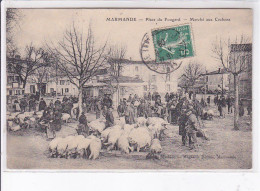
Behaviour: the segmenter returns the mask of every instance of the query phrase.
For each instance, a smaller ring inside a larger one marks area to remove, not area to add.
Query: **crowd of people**
[[[113,103],[111,95],[105,95],[101,97],[83,98],[82,113],[79,113],[79,108],[72,105],[78,102],[76,98],[71,96],[69,97],[64,96],[61,101],[59,97],[54,103],[52,99],[47,106],[45,99],[40,99],[32,95],[28,97],[25,96],[19,100],[15,100],[13,107],[14,111],[19,111],[23,112],[28,111],[43,111],[43,114],[40,120],[41,123],[49,124],[51,133],[61,129],[61,121],[62,113],[66,113],[70,115],[74,114],[79,122],[78,134],[89,134],[89,129],[87,123],[86,113],[93,112],[96,114],[96,119],[98,119],[104,115],[106,128],[114,125],[114,118],[113,111],[116,110],[119,117],[124,117],[126,124],[135,124],[138,117],[160,117],[172,124],[179,125],[179,133],[182,137],[182,141],[183,145],[188,145],[192,148],[195,147],[197,140],[197,135],[206,138],[205,134],[201,131],[200,126],[199,119],[202,115],[203,108],[211,105],[211,97],[209,96],[204,100],[203,96],[199,102],[196,98],[196,95],[192,95],[188,93],[182,94],[166,93],[163,98],[157,93],[149,93],[141,98],[136,94],[130,94],[128,98],[121,99],[117,107],[118,108],[113,108]],[[225,97],[224,95],[215,95],[213,101],[219,112],[220,117],[225,117],[226,106],[228,114],[233,112],[234,98],[230,96]],[[239,112],[240,116],[244,115],[244,108],[242,102],[240,102]]]

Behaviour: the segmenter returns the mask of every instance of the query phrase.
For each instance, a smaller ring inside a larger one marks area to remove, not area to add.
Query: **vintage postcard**
[[[216,169],[252,169],[252,67],[253,9],[140,9],[90,8],[72,9],[36,8],[32,9],[20,8],[6,8],[6,76],[2,76],[6,84],[6,122],[4,128],[6,139],[6,161],[7,169],[152,169],[186,169],[201,169],[205,170]]]

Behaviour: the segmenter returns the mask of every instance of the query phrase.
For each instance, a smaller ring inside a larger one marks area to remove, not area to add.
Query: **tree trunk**
[[[83,107],[83,97],[82,86],[80,86],[78,90],[79,91],[78,94],[78,99],[79,111],[79,115],[81,115],[81,113],[83,110],[82,105]]]
[[[116,109],[118,107],[120,100],[120,92],[119,83],[117,83],[117,100]]]
[[[239,114],[239,91],[238,84],[239,86],[238,79],[238,75],[236,74],[234,74],[234,94],[235,98],[234,109],[234,128],[235,130],[239,130],[238,124]]]

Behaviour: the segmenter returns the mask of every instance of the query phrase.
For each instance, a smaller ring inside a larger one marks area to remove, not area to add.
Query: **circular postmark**
[[[182,62],[180,59],[187,57],[193,56],[193,51],[191,41],[189,38],[189,28],[185,27],[187,26],[181,26],[169,28],[159,29],[152,30],[151,34],[149,33],[145,33],[142,39],[140,49],[140,55],[143,63],[151,70],[157,73],[161,74],[165,74],[170,73],[176,70],[181,66]]]

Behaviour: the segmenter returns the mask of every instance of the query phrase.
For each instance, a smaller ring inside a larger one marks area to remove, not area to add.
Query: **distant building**
[[[221,93],[223,87],[223,92],[224,92],[228,91],[229,87],[229,75],[224,69],[220,69],[220,67],[218,70],[210,72],[206,72],[205,74],[201,74],[199,78],[196,80],[194,85],[192,86],[189,84],[188,83],[185,76],[183,74],[179,79],[179,81],[178,86],[186,90],[186,92],[193,91],[191,92],[202,93]]]
[[[230,57],[235,57],[239,56],[239,60],[246,65],[246,70],[243,72],[239,74],[239,97],[240,99],[249,100],[251,101],[252,99],[252,45],[251,43],[249,44],[232,44],[230,48]],[[230,93],[234,94],[234,78],[232,74],[230,74],[229,77],[229,85]],[[231,61],[230,63],[230,67],[234,67],[234,65]]]
[[[17,96],[22,95],[24,94],[24,90],[22,81],[20,77],[15,72],[15,70],[12,66],[12,64],[7,64],[7,72],[6,70],[7,78],[7,82],[6,86],[7,90],[7,96]],[[18,56],[15,56],[15,59],[20,59],[20,56],[16,55]]]
[[[137,94],[140,96],[144,96],[144,94],[148,94],[149,92],[154,93],[152,92],[157,92],[160,94],[164,94],[167,92],[177,92],[178,87],[177,86],[178,84],[176,75],[173,73],[164,74],[160,74],[150,70],[142,61],[137,61],[125,60],[123,69],[122,74],[122,76],[127,76],[138,79],[142,80],[143,82],[144,83],[140,84],[142,87],[142,91],[140,90],[141,91],[131,92]],[[129,93],[127,94],[130,94],[130,90]],[[168,71],[170,70],[169,68]]]
[[[210,72],[208,72],[205,74],[202,75],[205,76],[206,84],[206,89],[207,93],[218,93],[222,92],[222,88],[224,92],[225,92],[229,90],[229,74],[223,69],[219,68],[218,70]]]

